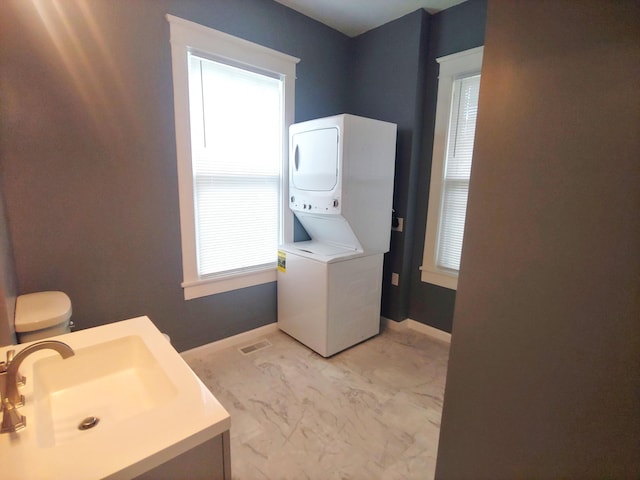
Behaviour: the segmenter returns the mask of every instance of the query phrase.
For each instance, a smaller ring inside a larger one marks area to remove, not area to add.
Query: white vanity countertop
[[[25,397],[25,405],[17,410],[27,418],[26,428],[16,433],[0,434],[0,469],[3,479],[125,479],[137,476],[230,429],[230,416],[227,412],[154,325],[148,317],[144,316],[50,338],[65,343],[75,350],[77,359],[84,358],[77,353],[84,348],[91,347],[127,337],[139,337],[150,354],[151,362],[159,362],[166,377],[163,381],[170,386],[161,392],[170,391],[150,407],[134,413],[122,421],[117,420],[117,412],[90,430],[72,432],[68,438],[47,441],[42,432],[46,427],[39,425],[34,392],[34,364],[48,357],[60,357],[53,350],[42,350],[29,355],[20,366],[20,373],[27,377],[26,385],[19,390]],[[6,358],[6,351],[14,349],[17,353],[29,344],[0,347],[0,358]],[[117,393],[127,397],[131,390]],[[60,359],[62,368],[66,360]],[[76,417],[69,420],[77,423]]]

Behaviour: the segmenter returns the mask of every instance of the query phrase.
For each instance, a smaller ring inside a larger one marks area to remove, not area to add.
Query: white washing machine
[[[383,254],[366,255],[311,241],[281,246],[279,253],[278,286],[278,324],[279,328],[323,356],[328,357],[379,333],[380,325],[380,305],[382,278]]]

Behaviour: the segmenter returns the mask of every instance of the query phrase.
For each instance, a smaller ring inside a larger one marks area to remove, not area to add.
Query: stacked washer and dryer
[[[295,124],[290,127],[289,206],[309,235],[311,240],[280,245],[278,256],[278,327],[323,356],[328,357],[379,333],[383,261],[384,253],[389,250],[392,211],[396,134],[396,124],[346,114]]]

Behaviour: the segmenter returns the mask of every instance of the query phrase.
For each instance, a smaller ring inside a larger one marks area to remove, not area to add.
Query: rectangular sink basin
[[[151,410],[168,401],[177,394],[177,389],[139,336],[127,336],[104,343],[76,350],[74,356],[64,360],[56,355],[35,362],[33,373],[35,408],[38,443],[41,447],[49,447],[79,438],[84,438],[103,429],[120,428],[121,423],[138,414]],[[99,419],[94,427],[84,430],[79,429],[79,425],[90,416]]]

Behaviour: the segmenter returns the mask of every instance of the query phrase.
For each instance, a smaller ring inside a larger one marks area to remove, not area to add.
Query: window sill
[[[227,276],[202,280],[190,281],[186,281],[181,284],[184,290],[184,299],[188,300],[253,286],[276,281],[277,277],[277,268],[272,267],[262,270],[235,274]]]
[[[435,271],[423,269],[421,272],[421,279],[423,282],[432,284],[447,288],[457,291],[458,275],[442,271]]]

